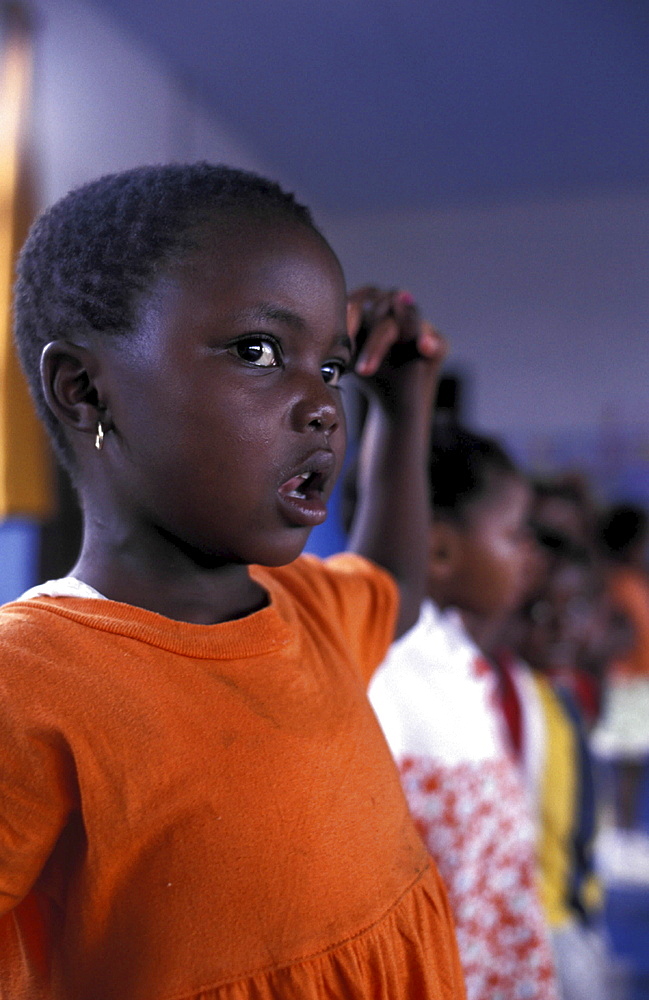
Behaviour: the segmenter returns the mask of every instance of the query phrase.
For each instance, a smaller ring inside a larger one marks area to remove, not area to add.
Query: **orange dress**
[[[390,644],[397,594],[388,575],[358,557],[342,556],[324,563],[307,556],[284,568],[250,570],[270,594],[269,606],[247,618],[212,626],[179,623],[138,608],[98,599],[40,597],[7,605],[0,610],[0,997],[4,1000],[362,1000],[449,1000],[465,996],[445,890],[410,820],[392,759],[365,696],[366,683]]]

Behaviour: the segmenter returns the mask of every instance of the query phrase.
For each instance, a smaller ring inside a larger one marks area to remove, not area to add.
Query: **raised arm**
[[[430,512],[427,466],[432,415],[441,365],[446,353],[446,342],[430,324],[421,320],[411,296],[404,292],[382,292],[370,287],[360,289],[350,295],[349,314],[350,332],[357,338],[358,350],[355,369],[361,388],[368,400],[368,412],[360,448],[358,480],[358,501],[349,544],[349,549],[367,557],[387,569],[396,580],[400,593],[400,609],[395,638],[407,631],[417,620],[421,602],[425,596]]]

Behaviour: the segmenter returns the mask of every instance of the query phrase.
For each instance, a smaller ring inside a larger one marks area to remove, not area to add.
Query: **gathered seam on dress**
[[[197,1000],[205,993],[228,986],[271,972],[279,972],[324,956],[357,940],[370,932],[384,921],[400,904],[425,876],[429,872],[431,867],[428,863],[383,914],[367,926],[343,939],[315,952],[291,959],[284,963],[277,965],[271,963],[258,968],[240,973],[233,977],[200,987],[189,993],[176,994],[165,999],[167,1000]]]

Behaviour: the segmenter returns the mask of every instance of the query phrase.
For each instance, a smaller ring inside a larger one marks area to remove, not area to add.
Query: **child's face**
[[[290,222],[273,224],[242,218],[228,224],[218,221],[201,233],[200,246],[183,265],[163,273],[142,304],[134,338],[102,347],[112,429],[101,457],[112,464],[110,479],[120,515],[143,541],[148,532],[207,560],[207,565],[224,562],[281,565],[299,555],[313,526],[325,520],[327,501],[342,463],[345,445],[345,427],[338,380],[352,353],[346,327],[346,293],[340,266],[327,245],[305,227]]]
[[[579,544],[585,544],[587,540],[585,529],[585,514],[576,501],[564,496],[551,495],[537,498],[533,503],[533,520],[540,526],[563,535]]]
[[[527,614],[521,642],[521,652],[530,664],[540,670],[554,670],[574,667],[578,661],[582,650],[588,645],[598,611],[594,598],[592,578],[586,568],[576,563],[560,563],[549,569],[545,585]]]
[[[508,476],[495,489],[493,495],[478,503],[469,514],[469,524],[461,533],[462,556],[455,584],[457,607],[488,619],[495,618],[511,611],[522,597],[531,561],[531,546],[528,524],[531,496],[527,484],[516,476]]]

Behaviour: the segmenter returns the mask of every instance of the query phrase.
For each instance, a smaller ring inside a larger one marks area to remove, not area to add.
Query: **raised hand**
[[[446,341],[431,324],[422,319],[411,295],[400,290],[383,291],[370,285],[352,292],[348,305],[348,330],[356,345],[355,371],[369,402],[360,448],[358,486],[359,499],[349,547],[383,566],[392,574],[400,590],[400,611],[396,634],[400,635],[416,621],[426,588],[428,540],[430,509],[427,471],[432,414],[440,369],[447,352]]]
[[[382,382],[387,376],[409,362],[416,359],[430,362],[435,376],[447,352],[446,342],[439,332],[428,322],[422,319],[412,296],[408,292],[400,290],[383,290],[370,285],[359,288],[350,294],[348,302],[348,329],[357,349],[354,371],[357,375],[369,379],[375,376]]]

